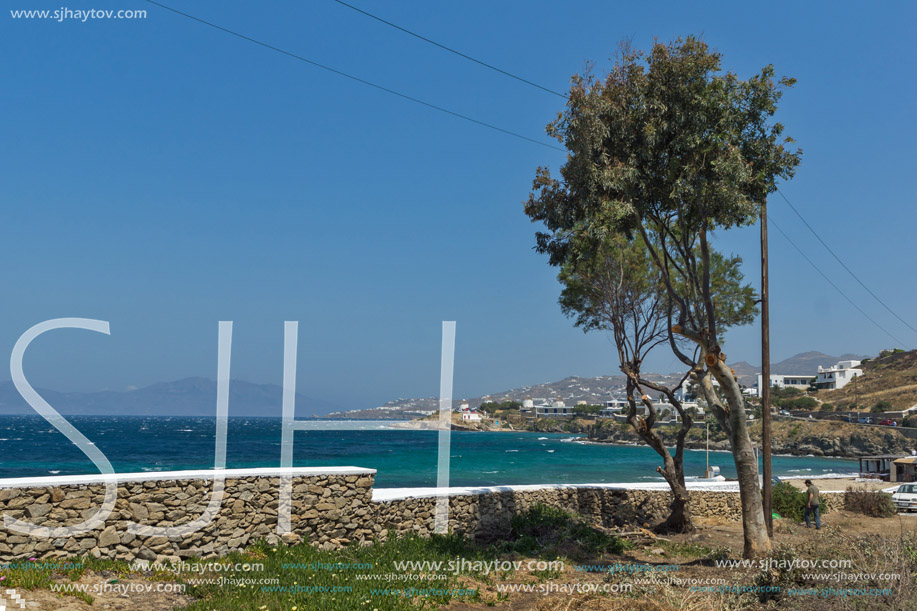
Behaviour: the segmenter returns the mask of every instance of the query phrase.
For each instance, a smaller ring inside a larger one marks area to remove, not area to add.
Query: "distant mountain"
[[[38,389],[39,394],[63,415],[127,415],[214,416],[216,404],[216,382],[205,378],[193,377],[171,382],[158,383],[131,391],[107,391],[80,393]],[[625,380],[622,375],[587,378],[573,376],[554,382],[524,386],[478,397],[466,397],[473,408],[486,401],[522,400],[526,397],[545,399],[562,398],[569,406],[581,401],[599,405],[609,398],[623,396]],[[297,417],[369,418],[402,419],[428,415],[438,409],[438,397],[396,399],[374,409],[343,411],[331,403],[296,394]],[[229,416],[280,416],[282,408],[282,386],[261,384],[232,380],[230,384]],[[772,365],[773,374],[814,374],[819,366],[829,366],[841,360],[865,358],[852,354],[845,354],[837,357],[814,351],[799,354]],[[1,382],[0,387],[0,415],[19,415],[35,413],[20,396],[11,382]],[[729,365],[735,370],[741,384],[754,386],[760,367],[742,361]],[[646,378],[671,386],[676,385],[682,377],[678,374],[646,374]],[[463,397],[457,397],[453,404],[457,404]]]
[[[35,389],[50,405],[63,415],[121,415],[212,416],[216,415],[216,381],[198,377],[193,377],[171,382],[158,383],[142,388],[123,392],[107,391],[79,393],[75,392],[64,393],[40,389]],[[238,380],[231,380],[229,392],[229,416],[282,416],[282,387],[277,385],[252,383]],[[11,382],[2,382],[0,386],[0,415],[28,415],[36,413],[22,398]],[[296,398],[296,414],[298,418],[320,415],[340,408],[327,402],[315,400],[297,393]]]
[[[850,353],[835,357],[816,351],[811,351],[796,355],[772,365],[772,372],[778,374],[803,374],[816,375],[819,366],[826,367],[836,364],[838,361],[849,360],[861,360],[866,357]]]
[[[757,375],[760,371],[760,367],[749,363],[745,361],[741,361],[736,363],[730,363],[729,365],[735,372],[738,378],[740,384],[747,386],[753,386],[757,380]]]

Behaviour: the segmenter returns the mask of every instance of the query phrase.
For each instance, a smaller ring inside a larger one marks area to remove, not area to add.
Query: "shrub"
[[[879,491],[870,491],[864,488],[860,488],[848,487],[844,495],[844,509],[850,511],[873,517],[890,517],[895,515],[896,510],[890,494]]]
[[[773,486],[772,491],[772,509],[785,518],[800,522],[804,516],[804,511],[807,501],[807,495],[804,491],[800,490],[788,482],[782,482]],[[820,498],[820,510],[823,514],[826,509],[824,498]]]
[[[833,411],[836,409],[835,408],[834,404],[830,403],[823,403],[820,408],[823,411]]]
[[[817,400],[811,397],[800,397],[793,399],[781,399],[775,402],[783,409],[805,411],[814,409],[818,404]]]
[[[874,413],[880,413],[890,411],[892,410],[892,406],[890,402],[886,400],[880,400],[873,406],[871,411]]]
[[[556,546],[573,544],[590,553],[620,553],[627,547],[627,542],[619,538],[609,535],[590,526],[576,516],[566,511],[539,503],[529,507],[526,511],[511,517],[512,541],[504,542],[502,551],[513,551],[525,554],[532,554],[551,549]]]
[[[774,399],[781,399],[797,397],[803,393],[800,389],[792,387],[786,387],[782,388],[777,386],[771,386],[771,397]]]

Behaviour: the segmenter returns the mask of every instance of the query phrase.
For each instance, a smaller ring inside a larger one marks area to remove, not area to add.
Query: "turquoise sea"
[[[586,483],[662,481],[654,469],[662,462],[648,447],[582,443],[570,434],[455,432],[451,433],[451,486],[557,483]],[[213,468],[215,422],[213,418],[74,416],[67,419],[106,455],[118,473]],[[376,427],[369,430],[309,430],[295,433],[294,466],[354,466],[377,469],[376,487],[436,486],[438,431],[383,430]],[[39,416],[0,416],[0,478],[97,473],[96,468],[70,441]],[[281,431],[279,418],[230,418],[227,441],[227,467],[234,468],[279,466]],[[828,458],[775,456],[772,463],[775,476],[818,476],[855,473],[859,465],[853,460]],[[686,475],[702,476],[705,465],[705,451],[687,451],[686,456]],[[727,477],[734,477],[735,471],[730,453],[712,452],[709,459]]]

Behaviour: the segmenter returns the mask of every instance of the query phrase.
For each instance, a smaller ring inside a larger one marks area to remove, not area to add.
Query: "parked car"
[[[791,415],[789,411],[785,410],[780,410],[779,413],[779,415],[785,416],[789,416]]]
[[[897,426],[897,422],[893,420],[889,419],[884,419],[886,420],[882,420],[878,423],[881,425],[890,426]]]
[[[917,510],[917,484],[901,484],[896,491],[892,495],[892,499],[895,506],[899,511],[908,511]]]
[[[860,417],[857,422],[861,424],[873,424],[873,419],[870,417]]]

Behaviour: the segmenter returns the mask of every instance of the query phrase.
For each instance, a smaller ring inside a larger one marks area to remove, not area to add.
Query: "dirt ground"
[[[636,547],[619,557],[605,559],[608,564],[617,563],[678,564],[677,578],[701,580],[724,576],[724,569],[702,565],[696,557],[686,557],[678,553],[679,546],[694,544],[712,549],[728,548],[730,559],[741,559],[743,540],[741,523],[718,518],[700,518],[696,520],[698,529],[696,533],[665,537],[666,541],[647,537],[635,539]],[[711,609],[711,602],[688,590],[688,586],[679,586],[660,596],[631,598],[595,594],[541,593],[512,594],[508,600],[496,605],[484,603],[472,604],[456,602],[447,607],[448,611],[481,611],[494,608],[510,611],[624,611],[634,609],[640,611],[669,611],[673,609]],[[803,524],[785,520],[775,520],[774,544],[829,541],[839,533],[849,536],[870,534],[889,536],[904,532],[917,533],[917,514],[904,514],[889,518],[866,518],[862,515],[841,511],[822,516],[822,530],[808,529]],[[604,574],[581,572],[568,569],[551,582],[562,584],[591,583],[602,584]],[[730,572],[730,582],[752,574],[754,570]]]
[[[158,590],[174,590],[178,585],[148,579],[141,576],[117,579],[108,570],[100,574],[87,569],[79,581],[72,582],[68,579],[57,580],[58,584],[88,585],[86,592],[94,599],[91,605],[77,597],[53,592],[45,589],[21,590],[17,591],[25,605],[25,610],[50,611],[87,611],[104,609],[114,611],[152,611],[169,610],[189,604],[194,599],[179,593]],[[7,593],[7,611],[22,609]]]
[[[679,579],[705,579],[724,576],[724,569],[702,564],[697,554],[686,552],[692,545],[711,549],[727,549],[729,559],[742,558],[742,524],[721,518],[698,518],[696,533],[655,538],[650,534],[628,536],[636,546],[620,555],[587,561],[607,564],[679,565],[676,574]],[[507,611],[600,611],[615,611],[629,609],[661,611],[709,608],[709,601],[699,598],[692,605],[689,600],[693,595],[685,585],[662,590],[662,596],[623,597],[565,592],[519,592],[500,597],[493,583],[468,583],[466,587],[478,587],[485,595],[482,603],[468,603],[457,600],[447,607],[448,611],[481,611],[495,608]],[[108,592],[89,592],[94,599],[92,606],[75,597],[40,589],[19,591],[29,610],[91,611],[100,609],[148,611],[179,608],[193,601],[181,593],[156,591],[171,584],[136,576],[110,583],[116,576],[106,571],[99,573],[87,570],[80,581],[72,583],[112,589]],[[917,514],[904,514],[889,518],[866,518],[861,515],[842,511],[823,515],[821,532],[784,519],[775,521],[775,544],[824,541],[829,542],[840,534],[847,536],[870,534],[892,536],[907,532],[917,532]],[[502,583],[522,583],[543,584],[547,587],[624,582],[626,577],[608,579],[605,573],[577,571],[574,562],[568,562],[563,571],[547,580],[520,573],[508,577]],[[728,572],[730,583],[749,576],[741,571]],[[7,609],[18,609],[20,605],[8,604]],[[681,597],[667,602],[665,596]],[[147,592],[139,592],[138,588],[153,588]],[[57,583],[71,583],[62,579]]]

